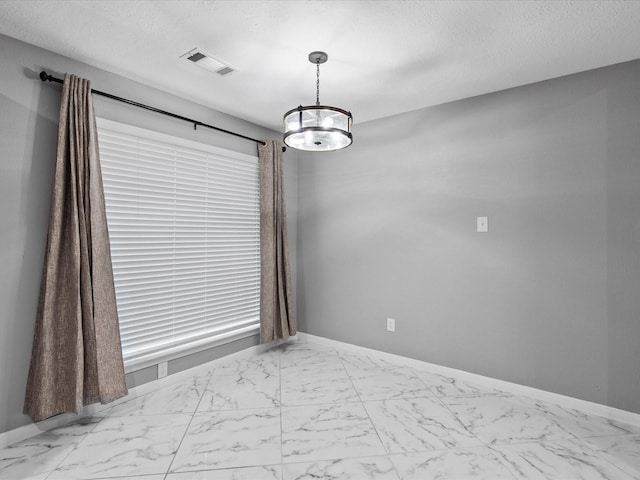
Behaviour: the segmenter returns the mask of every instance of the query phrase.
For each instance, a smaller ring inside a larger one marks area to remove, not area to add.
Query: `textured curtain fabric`
[[[258,144],[259,158],[260,205],[261,280],[261,327],[260,331],[261,343],[265,343],[295,335],[297,330],[296,319],[294,315],[292,301],[292,292],[287,235],[286,213],[284,195],[282,160],[282,143],[268,139],[265,146]]]
[[[48,236],[24,410],[35,422],[63,412],[78,412],[83,405],[99,402],[107,403],[127,394],[122,355],[98,149],[94,109],[89,81],[73,76],[65,76],[60,109],[56,167],[51,201]]]

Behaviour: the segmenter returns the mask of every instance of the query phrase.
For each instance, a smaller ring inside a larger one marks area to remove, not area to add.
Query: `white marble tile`
[[[167,475],[166,480],[281,480],[281,465],[266,465],[268,466],[249,467],[230,469],[209,470],[179,473],[174,473]]]
[[[264,376],[273,375],[277,375],[279,371],[279,351],[275,349],[245,357],[237,357],[227,360],[221,360],[214,369],[213,376],[222,375],[232,375],[236,374],[249,375],[260,375]]]
[[[465,449],[455,449],[427,452],[400,454],[390,455],[391,460],[395,466],[401,480],[514,480],[514,476],[496,457],[487,447]]]
[[[199,405],[198,412],[211,411],[276,407],[280,405],[280,381],[278,376],[250,373],[244,374],[217,376],[212,377]]]
[[[95,478],[165,473],[182,438],[191,417],[190,415],[172,414],[170,415],[136,416],[107,418],[101,421],[76,449],[72,451],[69,455],[51,475],[47,480],[93,479]]]
[[[636,479],[640,478],[640,435],[620,435],[622,436],[600,437],[584,438],[580,441],[586,444],[599,452],[606,459]]]
[[[303,362],[300,364],[293,362],[283,362],[280,372],[281,376],[293,378],[303,378],[307,377],[320,378],[339,376],[347,377],[348,375],[340,358],[336,355],[330,355],[317,359],[320,361],[311,363]]]
[[[51,472],[73,449],[74,445],[48,445],[19,446],[0,450],[0,479],[21,480],[25,478],[37,477],[44,472]]]
[[[640,479],[640,428],[528,398],[513,395],[429,371],[416,371],[390,361],[309,342],[290,342],[256,356],[246,355],[216,362],[213,373],[152,392],[144,397],[112,407],[87,420],[96,424],[65,427],[0,450],[0,480],[96,480],[101,479],[158,480],[424,480],[516,480],[621,480]],[[200,401],[198,413],[192,413]]]
[[[525,397],[517,397],[530,407],[538,409],[548,419],[554,422],[569,433],[578,437],[586,437],[610,435],[617,435],[633,433],[640,433],[640,427],[626,424],[605,418],[600,416],[587,414],[574,409],[566,408],[550,403]]]
[[[380,371],[387,370],[393,370],[404,366],[399,362],[395,363],[388,360],[350,352],[339,352],[339,355],[346,369],[350,375],[359,375],[363,373],[363,371],[372,370]]]
[[[293,374],[283,369],[281,382],[282,400],[282,405],[302,405],[319,404],[335,402],[339,403],[359,401],[358,395],[344,369],[338,370],[321,370],[317,375],[312,371],[302,371],[296,368]]]
[[[108,413],[108,417],[135,415],[151,415],[177,413],[194,413],[209,381],[209,375],[195,377],[187,381],[183,381],[154,391],[143,396],[119,404],[113,407]]]
[[[566,441],[535,443],[526,443],[506,445],[500,445],[492,447],[518,479],[527,480],[545,480],[549,479],[566,480],[633,480],[630,476],[604,459],[593,450],[575,441]]]
[[[1,479],[6,480],[45,480],[50,474],[50,472],[46,472],[44,473],[32,475],[28,474],[26,476],[22,475],[18,476],[0,476]],[[163,480],[162,475],[160,478],[154,480]]]
[[[280,413],[279,408],[269,408],[199,413],[195,415],[187,433],[184,438],[171,468],[171,472],[177,472],[264,465],[279,463],[281,454]]]
[[[526,405],[514,397],[506,397],[495,395],[480,395],[478,396],[454,397],[442,397],[441,401],[455,414],[467,429],[487,444],[549,440],[566,438],[571,436],[554,422],[546,417],[538,410]]]
[[[337,353],[337,349],[332,346],[320,343],[306,339],[298,339],[294,341],[288,341],[281,344],[276,348],[281,352],[284,352],[296,350],[307,350],[322,351],[326,352],[329,351]]]
[[[360,403],[346,403],[344,404],[320,405],[293,407],[282,407],[282,448],[283,462],[288,463],[365,456],[380,455],[386,453],[364,408]]]
[[[414,374],[413,370],[406,368],[397,368],[399,369],[378,371],[372,370],[362,371],[356,376],[351,377],[353,384],[362,401],[383,400],[387,399],[404,398],[429,397],[433,395],[430,389]]]
[[[22,480],[40,477],[41,473],[53,471],[88,434],[97,424],[100,418],[85,418],[78,422],[49,431],[17,443],[7,448],[0,450],[0,479],[13,480]]]
[[[339,356],[335,350],[326,349],[304,348],[291,348],[287,349],[283,349],[280,354],[280,365],[282,369],[291,367],[305,365],[328,366],[339,364],[341,364]]]
[[[93,480],[165,480],[165,474],[160,475],[153,475],[131,476],[108,477],[105,477]]]
[[[414,452],[429,450],[437,450],[458,447],[480,446],[482,442],[465,429],[456,417],[435,398],[417,398],[367,402],[363,403],[387,452],[391,453]]]
[[[440,396],[455,396],[489,394],[499,394],[503,393],[496,389],[492,389],[451,377],[438,374],[432,372],[417,370],[416,368],[415,373],[433,392]]]
[[[283,480],[399,480],[392,463],[387,456],[378,456],[377,457],[355,458],[351,458],[339,460],[329,460],[291,464],[287,464],[283,466]]]

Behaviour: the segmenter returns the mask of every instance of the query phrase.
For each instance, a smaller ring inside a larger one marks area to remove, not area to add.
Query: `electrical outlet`
[[[485,233],[489,231],[488,222],[488,217],[484,216],[482,217],[477,217],[477,232],[481,233]]]
[[[391,318],[387,318],[387,331],[391,332],[395,332],[395,319]]]
[[[157,377],[158,379],[166,377],[168,374],[168,362],[164,361],[166,362],[162,362],[157,365]]]

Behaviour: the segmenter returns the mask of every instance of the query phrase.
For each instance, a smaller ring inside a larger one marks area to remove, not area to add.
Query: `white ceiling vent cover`
[[[221,76],[227,76],[233,73],[236,70],[232,67],[215,58],[198,48],[195,48],[179,57],[188,60],[200,66]]]

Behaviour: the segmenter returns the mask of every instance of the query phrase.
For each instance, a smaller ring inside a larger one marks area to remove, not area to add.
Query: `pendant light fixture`
[[[284,124],[284,143],[292,148],[305,151],[332,151],[345,148],[352,144],[351,128],[353,120],[350,112],[339,108],[320,105],[319,94],[319,87],[320,65],[326,62],[328,58],[326,52],[316,51],[309,54],[309,61],[316,65],[316,104],[308,106],[299,106],[285,113],[283,118]]]

